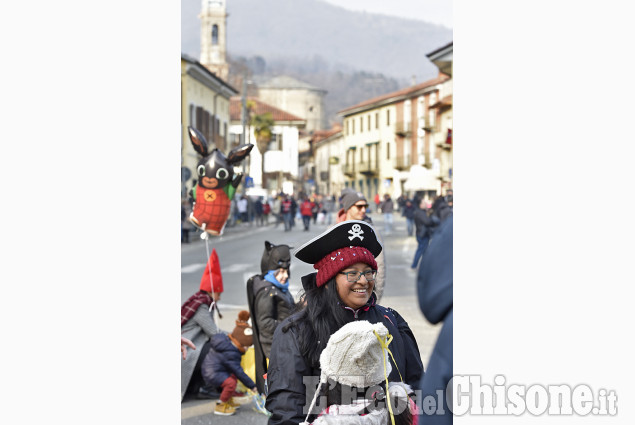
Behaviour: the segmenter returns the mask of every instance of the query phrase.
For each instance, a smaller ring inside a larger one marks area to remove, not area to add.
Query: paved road
[[[190,244],[182,244],[181,302],[185,300],[199,288],[200,279],[208,257],[207,251],[216,248],[222,268],[224,290],[219,306],[224,317],[218,321],[222,330],[232,331],[238,311],[247,309],[245,283],[250,276],[260,272],[259,268],[265,240],[278,244],[286,244],[297,247],[325,230],[327,225],[311,225],[310,231],[305,232],[299,220],[292,231],[284,232],[282,226],[276,228],[272,225],[262,227],[242,225],[227,229],[221,238],[213,238],[206,242],[194,235]],[[385,235],[383,217],[379,214],[371,214],[372,218],[384,241],[388,278],[381,304],[396,309],[410,325],[419,346],[423,363],[427,364],[440,328],[429,324],[420,312],[417,301],[415,273],[410,266],[416,247],[416,238],[407,236],[405,219],[395,214],[394,231]],[[249,405],[242,406],[234,416],[222,417],[213,414],[214,401],[185,399],[181,405],[182,425],[211,424],[209,423],[264,425],[267,421],[266,416],[253,411]],[[301,290],[300,277],[313,271],[312,267],[297,260],[292,257],[290,289],[296,295]]]

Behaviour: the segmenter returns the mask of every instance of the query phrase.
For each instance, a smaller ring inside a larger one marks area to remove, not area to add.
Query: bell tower
[[[202,0],[202,8],[199,17],[201,20],[201,54],[200,63],[223,80],[227,82],[229,66],[226,60],[226,41],[227,25],[226,0]]]

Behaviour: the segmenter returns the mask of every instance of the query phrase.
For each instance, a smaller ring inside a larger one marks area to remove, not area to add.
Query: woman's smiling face
[[[354,283],[348,281],[347,275],[341,273],[350,272],[360,272],[364,273],[373,270],[368,264],[359,262],[345,268],[336,275],[336,288],[339,296],[346,306],[355,309],[363,307],[368,301],[372,293],[374,286],[374,280],[369,282],[363,275]]]

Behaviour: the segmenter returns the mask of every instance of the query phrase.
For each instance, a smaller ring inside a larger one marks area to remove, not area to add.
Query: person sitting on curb
[[[233,415],[239,405],[232,398],[242,395],[235,391],[239,379],[247,388],[257,391],[256,385],[241,367],[241,359],[247,348],[253,344],[253,332],[248,322],[250,317],[249,312],[243,310],[239,312],[236,326],[231,334],[219,333],[212,337],[210,349],[203,362],[201,371],[207,387],[221,388],[220,401],[215,405],[214,414],[221,415]]]
[[[192,342],[198,349],[187,355],[187,347],[182,346],[184,359],[181,363],[181,401],[186,395],[193,395],[199,398],[210,398],[217,395],[206,388],[201,374],[201,364],[210,347],[210,338],[220,332],[213,317],[214,311],[218,311],[217,303],[220,299],[223,288],[222,274],[217,252],[213,249],[205,269],[202,274],[200,285],[200,289],[184,302],[181,308],[181,331],[182,337]]]

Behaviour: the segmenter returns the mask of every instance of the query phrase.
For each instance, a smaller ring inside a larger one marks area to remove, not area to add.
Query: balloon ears
[[[265,247],[267,251],[270,251],[273,247],[273,246],[269,241],[265,241]]]
[[[208,144],[205,138],[201,132],[190,126],[188,126],[188,131],[190,139],[195,150],[204,157],[208,155]]]
[[[239,146],[231,150],[227,158],[227,164],[234,164],[239,162],[243,160],[250,152],[254,146],[253,144],[248,144]]]

